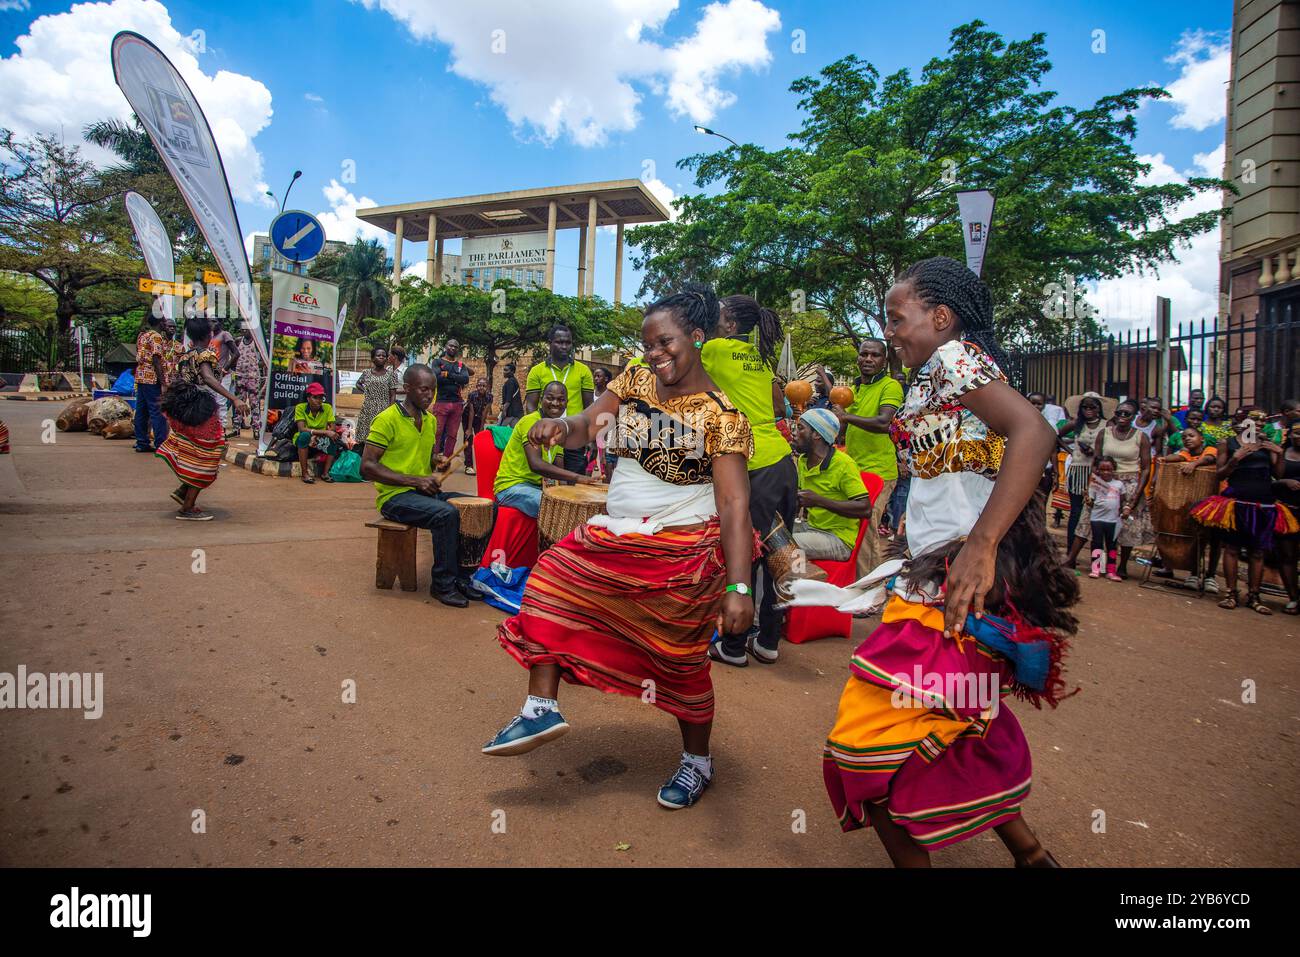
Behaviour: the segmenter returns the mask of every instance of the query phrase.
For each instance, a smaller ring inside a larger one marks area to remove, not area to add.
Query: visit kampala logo
[[[86,720],[100,719],[103,712],[103,673],[28,673],[25,665],[20,665],[15,674],[0,671],[0,710],[13,709],[63,709],[82,710]]]
[[[56,928],[131,928],[134,937],[149,937],[151,930],[151,894],[81,894],[78,887],[74,886],[69,894],[56,894],[51,899],[50,926]]]

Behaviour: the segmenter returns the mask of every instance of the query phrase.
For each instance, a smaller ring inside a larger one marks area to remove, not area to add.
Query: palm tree
[[[312,265],[311,276],[339,284],[340,304],[347,304],[349,319],[355,318],[359,330],[364,337],[369,331],[368,321],[384,315],[391,307],[391,293],[386,282],[392,271],[392,261],[382,243],[377,240],[365,240],[358,238],[343,254],[336,256],[322,256]]]

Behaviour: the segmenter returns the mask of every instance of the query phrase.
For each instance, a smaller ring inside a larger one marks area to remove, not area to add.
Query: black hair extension
[[[782,338],[782,328],[780,318],[774,310],[764,307],[753,297],[741,294],[724,297],[720,302],[720,308],[735,325],[738,333],[748,336],[754,328],[758,328],[757,348],[761,358],[769,366],[776,365],[778,351]]]
[[[988,288],[976,274],[964,265],[948,257],[932,257],[913,264],[899,276],[899,282],[910,282],[918,298],[931,308],[941,305],[947,306],[955,315],[960,325],[963,338],[976,344],[1003,370],[1009,369],[1008,359],[996,336],[991,294]]]

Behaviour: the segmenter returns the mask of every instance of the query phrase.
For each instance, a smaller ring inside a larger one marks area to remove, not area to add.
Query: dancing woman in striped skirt
[[[155,449],[155,454],[167,463],[182,484],[170,495],[180,506],[175,518],[181,520],[210,521],[214,516],[196,506],[198,494],[215,482],[226,445],[214,394],[221,394],[246,418],[250,413],[249,404],[224,388],[213,370],[217,362],[217,352],[210,348],[211,329],[206,317],[199,315],[186,320],[185,331],[191,342],[191,346],[176,359],[175,373],[161,401],[161,407],[168,420],[169,432],[166,440]]]

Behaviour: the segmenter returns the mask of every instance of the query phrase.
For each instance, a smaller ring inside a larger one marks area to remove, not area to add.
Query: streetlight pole
[[[705,127],[698,125],[694,126],[695,131],[701,134],[715,136],[726,140],[739,149],[741,145],[726,135]]]
[[[280,212],[283,212],[287,201],[287,197],[297,179],[302,176],[302,170],[295,170],[291,179],[290,183],[286,189],[284,196],[280,204]]]

